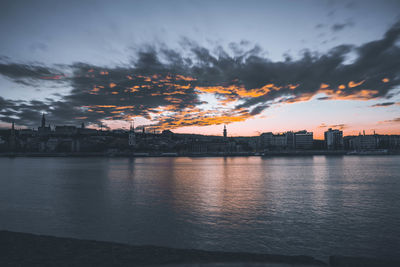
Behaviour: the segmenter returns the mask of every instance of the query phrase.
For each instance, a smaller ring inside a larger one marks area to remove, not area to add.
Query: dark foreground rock
[[[369,258],[348,257],[342,256],[330,256],[329,262],[330,266],[337,267],[381,267],[379,266],[388,267],[399,267],[400,265],[400,261],[381,260]]]
[[[256,263],[280,263],[277,265],[273,264],[267,266],[277,266],[298,265],[315,266],[326,265],[325,263],[308,256],[290,256],[244,253],[215,252],[189,249],[180,249],[152,246],[133,246],[108,242],[93,241],[37,235],[4,231],[0,231],[0,266],[127,266],[160,265],[195,264],[195,266],[199,266],[203,264],[218,263],[224,264],[231,263],[235,266],[245,266],[251,263],[259,265]]]
[[[295,266],[323,266],[328,264],[308,256],[291,256],[264,254],[244,253],[217,252],[189,249],[180,249],[152,246],[136,246],[107,242],[63,238],[5,231],[0,231],[0,266],[107,266],[156,266],[160,265],[171,266],[231,266],[267,266],[272,267]],[[400,266],[400,262],[339,256],[331,256],[329,260],[329,266],[346,267],[361,266],[368,267],[383,266],[387,267]]]

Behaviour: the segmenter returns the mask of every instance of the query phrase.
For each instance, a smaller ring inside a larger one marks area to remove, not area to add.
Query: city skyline
[[[38,131],[42,128],[47,128],[51,131],[56,131],[56,127],[71,127],[76,129],[83,128],[92,130],[109,131],[118,131],[148,133],[160,134],[165,130],[173,132],[169,129],[164,129],[158,130],[157,128],[153,128],[152,125],[143,125],[135,126],[134,120],[125,122],[130,126],[126,127],[116,128],[112,129],[108,127],[101,125],[97,127],[87,127],[83,121],[78,125],[71,125],[57,124],[56,122],[52,122],[46,121],[45,115],[43,112],[40,123],[39,125],[32,127],[25,127],[19,128],[16,126],[14,121],[11,122],[8,128],[0,128],[0,130],[9,130],[9,129],[17,131],[20,130],[25,130]],[[359,131],[358,134],[352,135],[345,135],[343,130],[339,127],[334,127],[338,125],[332,125],[332,127],[328,126],[322,128],[326,128],[323,133],[323,138],[312,138],[315,140],[326,140],[326,133],[331,131],[336,132],[340,132],[343,137],[349,136],[372,135],[383,135],[374,129],[364,129]],[[244,136],[228,133],[228,129],[226,124],[223,124],[220,130],[220,134],[216,134],[192,133],[181,133],[182,134],[212,136],[235,137],[257,137],[255,136]],[[309,133],[313,134],[315,133],[306,129],[296,130],[290,129],[292,130],[287,130],[262,132],[258,135],[266,134],[270,134],[279,135],[289,133],[303,132],[305,131]],[[179,134],[180,132],[174,132]],[[316,137],[314,134],[312,137]]]
[[[36,126],[36,117],[45,112],[49,121],[67,125],[79,125],[82,121],[89,127],[95,128],[102,124],[112,129],[129,128],[129,121],[134,119],[137,125],[148,125],[160,131],[167,129],[180,133],[219,135],[224,124],[228,125],[230,136],[257,136],[264,132],[278,132],[306,130],[314,133],[315,139],[321,139],[328,128],[341,129],[345,135],[356,135],[365,129],[370,135],[373,131],[382,134],[400,134],[400,61],[400,23],[399,2],[381,1],[314,1],[297,3],[297,9],[284,8],[292,1],[253,1],[249,4],[238,2],[231,6],[223,0],[217,3],[173,1],[166,3],[118,1],[116,5],[101,1],[96,5],[76,2],[73,6],[45,1],[38,2],[43,9],[36,12],[36,4],[7,2],[2,10],[0,31],[9,33],[0,47],[0,127],[7,128],[13,120],[18,128]],[[151,21],[140,13],[144,10],[150,15]],[[201,13],[206,14],[209,24],[202,18]],[[185,27],[187,19],[192,23]]]

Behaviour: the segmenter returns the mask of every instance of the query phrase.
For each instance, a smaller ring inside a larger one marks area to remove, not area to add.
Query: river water
[[[400,237],[400,156],[342,156],[336,157],[314,156],[310,157],[282,157],[262,158],[258,157],[168,158],[0,158],[0,229],[86,239],[112,241],[140,245],[148,244],[182,248],[269,253],[291,255],[300,254],[323,258],[335,254],[353,256],[399,259]]]

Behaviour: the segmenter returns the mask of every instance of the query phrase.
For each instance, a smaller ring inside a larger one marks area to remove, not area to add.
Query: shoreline
[[[117,153],[95,152],[77,152],[73,153],[67,152],[56,152],[52,153],[48,152],[1,152],[0,157],[112,157],[128,158],[157,157],[285,157],[308,156],[386,156],[400,155],[400,151],[395,150],[391,151],[383,150],[357,151],[337,150],[339,151],[319,150],[293,150],[291,151],[270,151],[262,153],[249,152],[225,153],[221,152],[209,153],[151,153],[147,152],[133,153],[127,153],[123,152]]]
[[[174,266],[183,264],[197,266],[204,264],[211,266],[215,264],[226,266],[247,266],[251,265],[268,264],[263,266],[379,266],[399,266],[400,261],[336,256],[330,256],[328,263],[309,256],[299,255],[295,256],[283,255],[237,252],[210,251],[193,249],[181,249],[148,245],[141,246],[99,241],[76,239],[7,231],[0,230],[0,260],[1,266],[135,266],[150,265],[154,266],[163,265]]]

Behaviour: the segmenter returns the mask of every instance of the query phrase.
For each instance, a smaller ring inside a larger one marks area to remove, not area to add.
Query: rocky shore
[[[5,231],[0,231],[0,266],[157,266],[161,265],[170,266],[282,266],[400,266],[398,262],[390,262],[367,259],[350,258],[335,256],[330,256],[330,264],[308,256],[293,256],[247,253],[217,252],[189,249],[181,249],[153,246],[136,246],[107,242],[94,241],[38,235]]]

